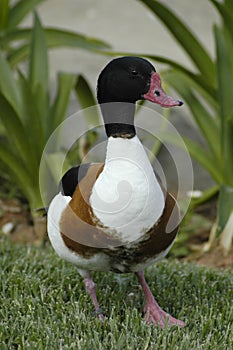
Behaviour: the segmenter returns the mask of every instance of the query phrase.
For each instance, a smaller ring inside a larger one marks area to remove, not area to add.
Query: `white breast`
[[[109,137],[105,165],[94,186],[90,199],[91,206],[95,215],[102,225],[112,229],[112,233],[118,236],[125,242],[131,242],[138,239],[149,229],[155,224],[162,214],[164,207],[164,196],[155,176],[151,165],[144,149],[136,135],[131,139],[115,138]]]

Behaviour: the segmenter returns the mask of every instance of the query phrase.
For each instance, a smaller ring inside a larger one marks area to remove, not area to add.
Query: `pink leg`
[[[139,280],[146,298],[146,303],[144,308],[145,316],[145,321],[148,323],[152,323],[155,325],[159,324],[162,328],[164,328],[166,323],[166,320],[168,320],[168,325],[170,326],[177,325],[181,327],[185,326],[184,322],[181,321],[173,317],[160,308],[153,295],[151,292],[149,287],[145,279],[144,274],[142,271],[138,271],[140,272],[136,272],[136,274]]]
[[[99,305],[96,294],[96,286],[93,280],[90,275],[90,277],[86,278],[84,278],[85,287],[87,292],[90,296],[95,308],[95,312],[98,317],[103,324],[104,322],[104,317],[102,313],[102,310]]]

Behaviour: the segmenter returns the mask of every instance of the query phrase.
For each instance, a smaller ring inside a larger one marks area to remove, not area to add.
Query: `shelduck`
[[[167,95],[162,88],[160,77],[151,63],[143,58],[135,57],[121,57],[112,60],[102,71],[99,76],[97,86],[97,98],[100,105],[108,140],[107,145],[106,158],[103,164],[96,163],[84,164],[71,168],[63,177],[60,183],[59,192],[52,200],[48,212],[48,233],[52,246],[60,257],[76,265],[84,281],[85,287],[94,305],[95,311],[101,321],[104,322],[104,316],[96,295],[96,287],[91,275],[91,271],[112,271],[118,273],[135,273],[142,287],[146,300],[144,309],[146,322],[164,327],[167,318],[170,326],[175,325],[184,326],[183,322],[173,317],[161,309],[151,292],[144,276],[143,269],[165,257],[172,245],[177,234],[179,223],[179,210],[175,198],[162,188],[155,174],[142,144],[136,134],[136,130],[134,126],[134,118],[136,102],[145,99],[164,107],[181,106],[182,102]]]

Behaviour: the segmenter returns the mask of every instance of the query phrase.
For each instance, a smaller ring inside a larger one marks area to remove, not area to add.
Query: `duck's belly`
[[[67,206],[71,198],[60,194],[58,194],[53,200],[50,206],[48,214],[48,234],[53,247],[59,256],[68,261],[77,265],[78,269],[82,270],[103,271],[111,271],[119,273],[135,272],[141,270],[163,258],[167,254],[171,247],[174,239],[174,235],[169,236],[164,232],[165,237],[168,239],[162,247],[159,246],[161,240],[158,236],[158,242],[157,244],[153,242],[153,235],[149,239],[145,236],[147,246],[143,249],[143,240],[132,244],[129,244],[116,247],[95,248],[86,246],[85,249],[85,253],[83,253],[83,249],[79,250],[75,250],[65,244],[61,233],[59,221],[63,211]],[[148,253],[148,246],[150,250]]]
[[[102,229],[106,228],[109,233],[111,229],[113,235],[115,235],[125,243],[132,242],[143,236],[158,220],[162,214],[164,207],[164,198],[163,193],[155,177],[154,173],[146,173],[144,169],[131,161],[124,159],[115,160],[105,168],[98,178],[94,186],[90,200],[92,210],[97,220]]]

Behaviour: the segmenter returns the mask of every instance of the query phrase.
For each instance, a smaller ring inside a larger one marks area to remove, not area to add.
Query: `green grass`
[[[195,350],[199,349],[208,350],[233,350],[233,311],[232,307],[233,293],[233,275],[228,271],[222,272],[199,267],[189,264],[182,264],[174,260],[164,261],[148,269],[146,275],[148,281],[161,306],[166,310],[186,322],[186,327],[182,329],[175,328],[164,330],[144,323],[142,316],[143,296],[134,275],[95,274],[95,280],[98,285],[98,296],[106,316],[106,325],[102,326],[92,315],[93,307],[84,289],[83,283],[75,267],[59,259],[55,254],[49,244],[42,248],[19,246],[13,244],[2,238],[0,242],[0,275],[1,300],[0,309],[0,350],[16,349],[29,350],[49,349],[53,350],[78,349],[114,350],[123,349]]]

